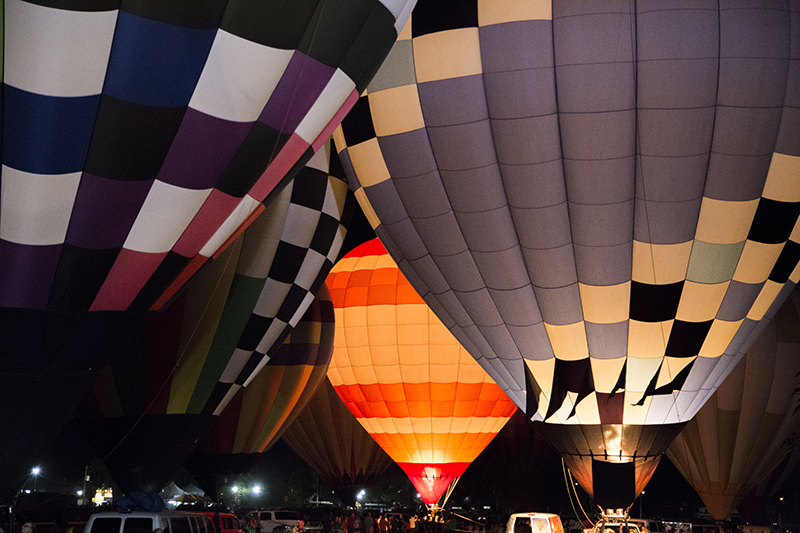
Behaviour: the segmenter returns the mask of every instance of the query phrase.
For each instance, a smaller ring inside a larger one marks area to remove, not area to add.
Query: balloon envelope
[[[800,295],[796,289],[751,347],[745,356],[694,418],[686,426],[667,451],[667,456],[697,491],[714,520],[726,520],[752,488],[769,475],[790,454],[800,433],[800,400],[796,397],[800,384]]]
[[[388,468],[392,461],[346,407],[335,391],[329,380],[325,379],[308,404],[287,428],[282,438],[289,446],[327,482],[338,489],[367,488]]]
[[[444,492],[463,472],[492,439],[516,410],[514,405],[486,373],[456,341],[415,292],[378,240],[374,239],[351,251],[333,267],[327,281],[336,313],[336,335],[334,352],[328,376],[345,405],[391,458],[406,472],[426,504],[436,504]]]
[[[30,468],[29,459],[54,436],[89,385],[90,369],[103,367],[115,345],[140,319],[121,312],[147,310],[168,287],[173,291],[260,212],[281,183],[316,152],[374,74],[413,7],[413,0],[348,2],[288,1],[122,2],[111,0],[72,4],[62,2],[10,0],[3,5],[2,190],[0,197],[0,317],[4,367],[0,380],[1,428],[16,439],[4,439],[0,451],[0,492],[23,481],[17,476]]]
[[[621,5],[576,1],[495,2],[422,0],[377,76],[334,136],[350,181],[378,236],[413,285],[446,326],[569,461],[586,489],[594,494],[595,470],[621,471],[601,476],[614,494],[593,496],[600,505],[618,508],[630,504],[674,435],[698,410],[754,339],[753,333],[773,305],[783,300],[798,280],[800,189],[800,66],[796,42],[799,14],[788,6],[734,6],[715,2],[641,1]]]

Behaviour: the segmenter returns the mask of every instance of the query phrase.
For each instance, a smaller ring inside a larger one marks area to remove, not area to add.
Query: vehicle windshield
[[[636,525],[632,524],[627,524],[627,525],[616,523],[605,523],[599,522],[595,528],[595,533],[640,533],[639,529]]]

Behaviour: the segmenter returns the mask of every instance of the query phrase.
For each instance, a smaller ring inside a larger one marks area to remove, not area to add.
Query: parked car
[[[83,533],[152,533],[157,530],[167,533],[216,533],[211,520],[203,514],[178,511],[133,511],[129,512],[104,512],[93,514],[89,518]]]
[[[252,511],[245,516],[245,523],[248,523],[255,516],[260,522],[261,533],[272,533],[277,527],[279,529],[278,533],[283,526],[287,526],[291,529],[298,524],[302,517],[298,512],[289,510],[259,510]]]
[[[226,512],[202,511],[197,511],[200,513],[210,518],[218,533],[244,533],[239,524],[239,519],[234,514]]]
[[[526,513],[515,513],[510,516],[506,528],[506,533],[564,533],[563,526],[559,516],[551,513],[545,513],[530,512]]]

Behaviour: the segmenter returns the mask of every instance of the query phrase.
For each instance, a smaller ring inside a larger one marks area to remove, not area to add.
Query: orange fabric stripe
[[[403,383],[393,384],[369,384],[339,385],[334,388],[347,406],[353,408],[363,417],[444,417],[448,416],[463,417],[510,417],[517,408],[495,383],[436,383],[414,384]]]
[[[491,441],[496,433],[431,434],[419,434],[374,433],[370,434],[378,444],[394,461],[415,463],[420,462],[416,458],[422,455],[422,461],[429,461],[428,455],[433,451],[440,453],[446,449],[447,461],[472,462]]]

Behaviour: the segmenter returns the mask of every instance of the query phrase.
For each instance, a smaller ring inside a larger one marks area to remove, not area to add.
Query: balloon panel
[[[288,425],[307,404],[325,378],[333,350],[334,324],[333,305],[324,284],[304,316],[263,368],[250,383],[220,415],[217,427],[209,435],[210,449],[206,452],[217,454],[263,453],[282,435]]]
[[[800,211],[797,60],[791,47],[797,14],[786,9],[711,7],[701,13],[676,2],[605,8],[580,2],[435,2],[422,0],[385,63],[334,137],[353,187],[379,237],[427,304],[521,409],[536,420],[565,425],[674,425],[690,420],[746,349],[762,319],[776,309],[800,278],[797,218]]]
[[[288,427],[283,435],[283,440],[307,463],[330,484],[338,488],[354,486],[368,487],[382,473],[390,466],[391,460],[359,423],[353,415],[344,405],[328,379],[325,379],[308,404]]]
[[[800,379],[800,294],[795,290],[752,345],[743,359],[671,445],[667,452],[668,457],[700,495],[712,516],[718,520],[726,520],[746,494],[774,471],[791,452],[800,433],[800,415],[797,410],[800,403],[796,395]]]
[[[185,267],[195,267],[220,249],[243,222],[247,224],[286,176],[316,153],[368,82],[408,16],[413,3],[360,1],[343,6],[312,0],[262,3],[250,0],[158,3],[94,1],[72,11],[61,1],[31,2],[12,0],[5,5],[4,27],[3,168],[2,228],[0,232],[0,306],[69,311],[147,309]]]
[[[511,401],[457,342],[414,291],[378,240],[374,239],[354,249],[335,265],[327,281],[335,306],[337,330],[334,353],[328,375],[337,392],[348,408],[387,454],[405,470],[427,503],[435,503],[449,484],[463,472],[502,427],[516,409]]]

